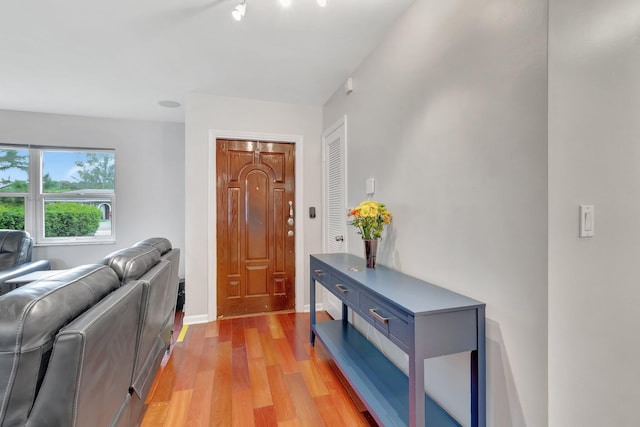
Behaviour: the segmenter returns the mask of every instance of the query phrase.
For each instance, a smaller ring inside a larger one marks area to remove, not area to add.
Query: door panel
[[[227,316],[290,309],[294,307],[295,297],[294,292],[295,262],[293,224],[288,223],[294,200],[294,145],[285,143],[266,143],[253,141],[217,140],[217,279],[218,316]]]

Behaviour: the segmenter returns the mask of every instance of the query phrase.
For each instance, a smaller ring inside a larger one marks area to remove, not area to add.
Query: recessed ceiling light
[[[317,0],[318,5],[321,7],[326,7],[328,3],[328,0]]]
[[[181,106],[182,105],[178,102],[171,100],[162,100],[158,102],[159,105],[168,108],[176,108]]]
[[[288,7],[291,6],[292,2],[292,0],[280,0],[280,4],[284,7]]]

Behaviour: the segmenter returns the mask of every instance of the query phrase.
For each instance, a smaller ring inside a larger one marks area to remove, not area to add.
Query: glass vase
[[[375,268],[376,260],[377,246],[378,240],[364,240],[366,267],[373,269]]]

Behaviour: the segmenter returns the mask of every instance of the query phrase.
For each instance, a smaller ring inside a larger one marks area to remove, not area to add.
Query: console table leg
[[[471,387],[472,409],[472,427],[486,427],[486,339],[485,308],[481,307],[476,310],[477,315],[478,335],[478,343],[477,350],[471,352]]]
[[[420,358],[416,358],[410,351],[409,364],[409,427],[425,427],[424,374],[424,359]]]
[[[313,328],[316,323],[316,292],[315,281],[311,276],[310,283],[310,342],[311,346],[315,346],[315,338],[316,336]]]
[[[472,427],[478,427],[479,386],[478,381],[478,352],[479,351],[475,350],[470,352],[470,359],[471,367],[470,365],[471,381],[471,423]]]

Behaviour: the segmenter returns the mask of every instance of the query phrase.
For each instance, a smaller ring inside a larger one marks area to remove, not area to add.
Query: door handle
[[[291,201],[289,201],[289,217],[287,221],[287,222],[289,226],[293,226],[294,224],[294,220],[293,216],[294,216],[293,206],[293,202]]]
[[[339,235],[335,237],[335,240],[340,242],[343,241],[344,241],[344,239],[343,235]]]

